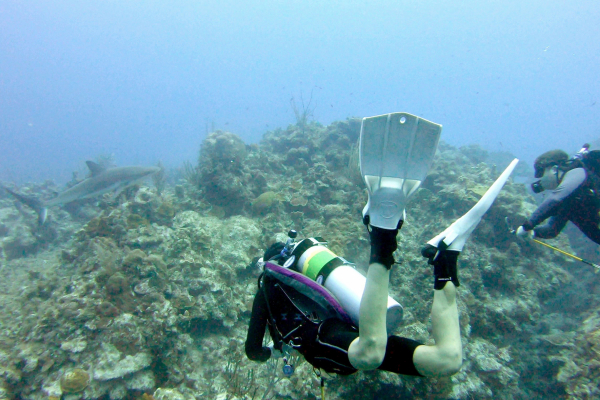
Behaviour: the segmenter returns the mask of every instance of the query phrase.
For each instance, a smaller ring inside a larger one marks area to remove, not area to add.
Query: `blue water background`
[[[509,151],[529,162],[539,153],[556,147],[575,152],[583,142],[600,138],[600,5],[597,0],[565,1],[337,1],[287,0],[235,1],[0,1],[0,180],[18,182],[49,179],[64,183],[88,159],[111,154],[119,165],[163,163],[176,168],[185,160],[195,161],[201,141],[211,129],[225,129],[237,134],[248,143],[258,142],[264,132],[296,122],[289,99],[309,101],[311,94],[315,120],[324,124],[354,116],[369,116],[396,111],[408,111],[444,125],[443,140],[455,145],[478,143],[488,150]]]

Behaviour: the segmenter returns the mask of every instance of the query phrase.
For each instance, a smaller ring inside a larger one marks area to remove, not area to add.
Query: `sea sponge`
[[[65,393],[76,393],[84,390],[88,386],[90,379],[90,374],[82,369],[77,368],[67,372],[62,376],[60,380],[60,384],[61,390]]]

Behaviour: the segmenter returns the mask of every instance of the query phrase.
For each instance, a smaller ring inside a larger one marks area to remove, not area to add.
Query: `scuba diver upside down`
[[[363,220],[369,232],[371,252],[367,274],[357,295],[356,282],[351,282],[350,275],[359,273],[347,266],[348,262],[325,248],[321,238],[311,238],[294,243],[295,232],[291,230],[287,244],[275,243],[263,254],[264,271],[259,280],[259,288],[255,296],[245,347],[248,359],[264,362],[289,348],[297,350],[317,370],[346,375],[362,370],[381,370],[408,375],[435,377],[451,375],[460,370],[462,363],[462,347],[455,290],[458,286],[457,260],[467,239],[491,205],[519,160],[514,160],[474,207],[428,243],[420,252],[434,268],[434,289],[431,313],[433,345],[426,345],[411,339],[388,334],[389,304],[388,288],[391,267],[395,263],[393,254],[397,247],[397,235],[405,218],[404,207],[408,198],[425,178],[437,147],[441,126],[404,112],[363,119],[360,142],[361,154],[360,165],[363,178],[367,185],[369,200],[363,211]],[[389,159],[389,151],[398,152],[400,142],[421,143],[421,148],[410,148],[408,156],[397,152],[398,164]],[[397,165],[410,156],[423,164],[405,162],[413,168],[398,171]],[[273,341],[273,346],[263,346],[263,339],[267,328]]]
[[[434,266],[435,282],[434,298],[431,315],[435,345],[427,346],[414,340],[397,336],[387,336],[386,322],[390,269],[394,262],[393,253],[397,247],[396,236],[399,230],[388,230],[370,226],[369,234],[371,241],[371,254],[364,292],[360,306],[359,329],[350,321],[339,318],[329,318],[322,321],[307,321],[304,317],[307,313],[297,309],[292,298],[298,299],[288,287],[286,291],[277,290],[277,281],[264,278],[255,298],[246,343],[246,355],[252,360],[263,362],[278,354],[284,341],[292,342],[292,348],[296,349],[315,367],[330,373],[348,375],[360,370],[378,369],[407,375],[424,376],[441,376],[455,374],[462,366],[462,350],[456,302],[456,289],[459,285],[456,266],[459,252],[448,250],[438,252],[434,247],[426,247],[422,252]],[[270,268],[277,262],[285,262],[286,258],[280,257],[285,245],[280,242],[272,245],[265,253],[263,260],[269,260]],[[262,346],[266,326],[275,342],[273,348]]]

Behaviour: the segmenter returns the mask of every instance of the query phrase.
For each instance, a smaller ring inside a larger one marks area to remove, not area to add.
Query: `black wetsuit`
[[[593,183],[594,178],[583,168],[575,168],[565,173],[559,186],[551,192],[523,226],[524,230],[534,229],[535,237],[542,238],[555,238],[562,230],[568,221],[572,222],[588,237],[600,245],[600,218],[599,214],[600,208],[600,202]],[[548,222],[543,225],[537,225],[549,218]]]
[[[348,356],[349,345],[359,336],[357,327],[336,318],[330,318],[319,324],[307,324],[298,330],[295,336],[300,337],[302,344],[300,351],[309,363],[328,372],[343,375],[351,374],[357,371],[350,363]],[[261,346],[269,318],[269,308],[263,290],[259,289],[254,300],[245,349],[248,358],[255,361],[264,362],[270,358],[271,352],[269,348]],[[379,369],[400,374],[421,376],[415,368],[412,359],[415,348],[422,344],[413,340],[396,336],[389,336],[384,359]],[[288,318],[293,318],[295,310],[290,308]],[[277,311],[281,314],[281,308]]]

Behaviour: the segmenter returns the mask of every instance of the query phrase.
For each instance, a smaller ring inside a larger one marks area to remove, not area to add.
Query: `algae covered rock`
[[[201,145],[200,158],[200,164],[205,163],[209,163],[213,165],[219,165],[228,168],[239,168],[246,157],[246,145],[238,136],[232,133],[218,130],[208,135]]]
[[[130,390],[145,391],[151,390],[155,388],[156,384],[156,379],[154,374],[151,370],[147,369],[135,373],[125,379],[125,384],[126,388]]]
[[[164,388],[159,388],[154,392],[153,396],[155,400],[190,400],[188,396],[185,396],[176,389]]]
[[[105,381],[124,377],[128,375],[141,370],[150,366],[152,359],[151,355],[146,352],[141,352],[134,355],[127,355],[123,357],[120,351],[113,345],[106,343],[102,343],[102,357],[97,362],[93,374],[94,379],[101,381]]]
[[[208,216],[204,216],[194,211],[184,211],[175,217],[173,225],[173,231],[169,239],[167,246],[169,250],[169,255],[173,257],[186,251],[192,250],[201,254],[209,255],[220,246],[218,239],[214,234],[215,230],[219,230],[222,225],[219,218]]]
[[[87,346],[87,341],[83,339],[79,338],[78,339],[68,340],[70,341],[65,341],[60,345],[61,349],[72,353],[79,353],[83,351],[84,351]]]
[[[10,232],[11,234],[0,239],[0,243],[2,246],[4,256],[8,259],[23,257],[36,252],[39,249],[40,245],[38,241],[28,228],[21,226],[17,226]]]

